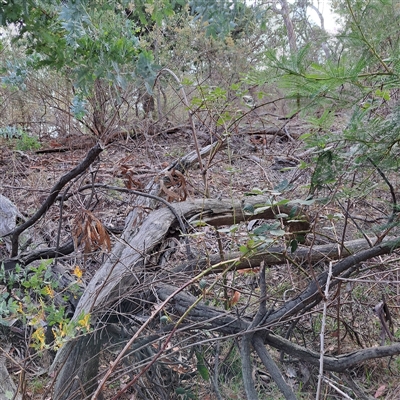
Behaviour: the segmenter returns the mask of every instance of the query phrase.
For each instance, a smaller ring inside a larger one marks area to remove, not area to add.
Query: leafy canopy
[[[14,0],[0,4],[0,24],[4,26],[13,25],[16,32],[14,40],[23,45],[28,55],[35,56],[33,64],[37,68],[48,67],[65,73],[82,93],[87,94],[91,91],[96,80],[100,79],[123,88],[130,79],[144,79],[150,88],[154,81],[159,67],[155,64],[151,49],[145,48],[140,38],[152,29],[155,24],[161,26],[174,14],[189,11],[194,17],[194,21],[204,24],[206,34],[223,37],[233,30],[244,29],[244,24],[254,15],[243,1],[231,0],[212,1],[208,0],[151,0],[144,2],[137,0],[133,2],[122,0],[67,0],[63,1],[35,0]]]

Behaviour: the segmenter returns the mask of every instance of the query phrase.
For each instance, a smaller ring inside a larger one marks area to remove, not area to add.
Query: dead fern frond
[[[141,190],[143,187],[142,182],[137,178],[135,170],[126,165],[121,165],[121,174],[123,178],[125,186],[129,189]]]
[[[74,243],[75,249],[77,249],[82,245],[84,254],[87,255],[94,251],[101,250],[107,252],[111,251],[111,241],[108,233],[101,221],[95,217],[93,213],[82,208],[77,214],[73,221],[72,235]]]
[[[167,201],[178,201],[178,202],[186,200],[188,194],[186,182],[184,175],[179,171],[174,169],[167,172],[163,179],[160,179],[160,186],[161,190],[165,193],[167,197]]]

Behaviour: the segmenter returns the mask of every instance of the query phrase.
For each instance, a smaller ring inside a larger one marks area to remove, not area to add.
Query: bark
[[[130,290],[140,280],[140,276],[144,271],[144,259],[157,245],[161,243],[176,218],[169,208],[163,208],[152,213],[152,218],[148,218],[145,210],[156,207],[157,199],[146,197],[138,197],[135,207],[127,217],[124,232],[119,240],[113,248],[108,259],[98,271],[90,282],[79,302],[74,314],[76,320],[82,312],[92,314],[92,323],[96,325],[96,319],[117,302],[123,293]],[[76,389],[64,391],[65,382],[69,381],[71,374],[75,376],[79,371],[80,359],[85,358],[89,359],[94,358],[98,361],[98,354],[93,354],[87,343],[91,343],[93,334],[88,335],[72,340],[64,345],[57,353],[56,357],[51,367],[52,372],[58,371],[54,393],[54,397],[60,400],[68,399],[69,393]],[[160,194],[160,181],[168,171],[175,169],[183,173],[198,160],[197,151],[193,151],[180,159],[160,173],[157,179],[150,181],[145,188],[146,192],[156,196]],[[216,143],[200,149],[199,153],[202,157],[217,151],[221,147],[221,143]],[[84,379],[89,382],[95,376],[92,368],[91,376]],[[86,383],[83,379],[79,384],[86,390]],[[79,348],[80,352],[75,353],[74,348]],[[62,366],[68,364],[68,369]]]
[[[120,241],[114,247],[109,258],[97,272],[88,285],[78,305],[75,316],[85,313],[91,313],[93,317],[104,312],[106,308],[112,305],[120,298],[121,294],[129,291],[140,275],[145,272],[144,263],[144,256],[151,253],[165,238],[170,229],[177,227],[176,218],[169,208],[162,208],[149,214],[136,232],[132,217]],[[278,212],[273,206],[256,215],[247,215],[243,212],[242,201],[207,199],[172,204],[176,212],[183,219],[189,221],[193,218],[214,226],[227,225],[257,218],[274,219],[274,215]],[[253,196],[246,199],[246,204],[251,206],[264,205],[270,200],[267,196]],[[280,212],[288,213],[292,211],[291,206],[280,206]]]
[[[215,309],[201,302],[189,312],[187,323],[191,322],[196,324],[195,329],[204,329],[216,331],[225,334],[243,334],[248,330],[252,321],[250,317],[242,316],[238,316],[233,313]],[[359,350],[337,356],[324,355],[324,369],[339,372],[344,372],[351,367],[372,359],[379,358],[388,357],[400,354],[400,343],[394,343],[391,345],[374,347]],[[318,366],[320,362],[320,353],[311,350],[296,344],[287,339],[280,337],[269,330],[267,325],[263,322],[262,326],[254,329],[259,335],[263,334],[264,343],[314,365]],[[178,314],[183,314],[192,306],[197,299],[196,297],[185,293],[181,293],[174,297],[173,305]],[[177,289],[173,286],[165,285],[156,289],[160,300],[164,300]],[[277,314],[281,314],[281,310],[286,310],[285,305],[277,311]],[[298,300],[304,296],[298,296]],[[287,321],[285,317],[282,322]]]
[[[208,307],[202,301],[195,307],[191,308],[197,298],[187,293],[181,292],[174,297],[170,304],[178,315],[187,314],[186,323],[196,323],[196,329],[214,330],[222,334],[238,334],[245,333],[252,324],[253,317],[240,315]],[[302,293],[287,302],[276,311],[268,310],[262,319],[262,324],[254,329],[268,332],[268,327],[285,321],[300,313],[310,306],[318,304],[321,300],[320,290],[326,282],[326,271],[317,277],[318,284],[314,281],[310,283]],[[337,263],[333,270],[333,277],[345,276],[351,268],[361,262],[376,256],[389,253],[400,245],[400,238],[389,242],[380,244],[370,249],[364,250]],[[77,346],[82,350],[71,355],[65,352],[63,357],[58,358],[70,367],[62,369],[60,374],[63,378],[62,382],[67,382],[65,376],[76,376],[76,370],[81,363],[81,358],[90,348],[85,341],[90,341],[90,334],[74,342],[70,342],[60,350],[72,351]],[[383,348],[367,353],[360,353],[356,356],[339,356],[346,368],[363,360],[373,357],[382,357],[399,353],[400,348],[392,347],[390,348]],[[159,300],[163,301],[176,291],[176,287],[164,284],[155,288]],[[335,368],[335,363],[327,360],[325,365],[326,369]],[[69,397],[63,397],[60,391],[56,392],[56,398],[61,400]],[[91,305],[99,306],[96,302],[100,295],[92,298]],[[273,340],[267,337],[266,341],[272,345],[278,347]],[[179,204],[178,210],[182,213],[183,204]],[[164,208],[153,213],[164,212]],[[58,382],[56,388],[63,387]],[[317,364],[319,354],[315,358]],[[313,361],[313,356],[308,358]],[[80,382],[84,388],[84,382]],[[83,310],[78,308],[77,312]],[[115,284],[116,280],[111,281]]]
[[[278,246],[273,246],[264,251],[258,252],[245,258],[240,252],[233,252],[224,254],[224,260],[227,261],[231,260],[233,264],[231,270],[239,270],[249,268],[255,268],[259,266],[261,262],[271,266],[290,262],[298,264],[314,265],[321,261],[328,259],[331,260],[336,260],[340,257],[345,257],[370,248],[369,242],[365,239],[359,239],[351,241],[345,242],[343,251],[340,256],[338,244],[318,245],[311,247],[300,247],[293,253],[288,253],[285,248]],[[223,261],[219,254],[214,254],[207,257],[186,261],[174,268],[174,272],[178,272],[195,270],[202,270],[211,265],[215,265]],[[223,266],[213,269],[213,273],[222,272],[227,266]]]
[[[326,370],[338,372],[345,372],[350,368],[363,362],[373,359],[394,356],[400,354],[400,343],[394,343],[390,345],[368,348],[336,356],[325,355],[323,361],[324,369]],[[320,353],[319,353],[298,345],[286,339],[269,332],[265,340],[269,345],[284,352],[316,366],[318,366],[320,362]]]
[[[98,355],[101,348],[101,342],[98,335],[92,334],[83,336],[74,342],[74,346],[69,346],[69,353],[65,361],[61,367],[56,380],[54,391],[55,394],[54,399],[81,400],[87,398],[97,387],[97,378],[99,363],[99,359]]]
[[[285,399],[292,400],[296,400],[296,397],[289,385],[285,381],[277,365],[268,352],[264,344],[262,336],[259,333],[254,336],[253,341],[253,345],[263,364],[282,393],[285,397]]]
[[[281,9],[279,9],[275,6],[273,7],[274,11],[282,16],[287,32],[288,39],[289,43],[290,51],[292,55],[296,53],[297,51],[296,35],[294,29],[292,20],[290,16],[289,4],[288,4],[287,0],[278,0],[281,6]]]
[[[17,400],[21,400],[23,396],[19,393],[25,388],[21,387],[17,389],[12,379],[7,370],[6,365],[6,352],[9,350],[3,350],[0,356],[0,399],[7,399],[11,398]],[[21,369],[20,374],[24,374],[24,370],[22,366]],[[20,382],[24,382],[24,379],[21,379]]]
[[[169,208],[163,208],[150,213],[142,224],[137,232],[132,232],[128,227],[123,235],[123,239],[116,244],[109,258],[97,272],[89,284],[80,300],[75,313],[75,318],[84,313],[91,313],[92,321],[96,325],[96,320],[121,299],[121,295],[130,291],[137,283],[142,281],[142,276],[145,272],[144,257],[163,241],[170,229],[177,224],[176,218]],[[242,209],[242,202],[236,201],[221,201],[209,199],[178,203],[173,205],[177,213],[184,219],[189,221],[193,217],[214,225],[236,223],[245,219],[260,218],[273,219],[275,212],[272,206],[256,216],[252,215],[247,216]],[[243,332],[249,327],[250,319],[242,317],[238,319],[217,310],[212,310],[204,306],[197,306],[189,315],[190,319],[227,334]],[[270,312],[263,323],[267,326],[286,319],[301,312],[304,308],[320,301],[320,293],[317,285],[323,286],[327,274],[323,273],[318,278],[318,284],[312,281],[303,293],[288,302],[276,311]],[[352,256],[338,263],[334,268],[333,277],[337,276],[351,267],[362,261],[378,255],[388,253],[398,242],[390,244],[385,243]],[[86,350],[83,340],[91,340],[89,336],[67,343],[58,353],[53,368],[64,363],[69,367],[60,371],[60,381],[65,383],[67,371],[69,376],[82,363],[77,360],[75,369],[70,364],[71,354],[69,354],[75,346]],[[183,293],[176,296],[172,304],[179,314],[184,314],[193,303],[195,298]],[[268,198],[261,196],[255,196],[247,199],[246,204],[255,207],[260,204],[265,204]],[[169,286],[165,285],[156,292],[161,300],[168,294],[171,294]],[[354,250],[365,245],[365,241],[358,241],[352,244]],[[290,213],[290,209],[286,206],[280,208],[280,212]],[[60,391],[56,391],[57,398],[61,400],[68,397],[62,397]],[[78,359],[86,351],[82,350],[75,355]],[[63,387],[59,383],[56,388]],[[350,255],[350,249],[346,246],[347,250]]]

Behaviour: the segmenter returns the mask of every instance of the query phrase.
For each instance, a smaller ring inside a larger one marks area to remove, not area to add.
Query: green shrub
[[[37,138],[33,136],[31,136],[24,132],[23,131],[20,137],[20,138],[16,140],[16,146],[17,150],[24,151],[33,150],[37,150],[41,148],[41,145]]]

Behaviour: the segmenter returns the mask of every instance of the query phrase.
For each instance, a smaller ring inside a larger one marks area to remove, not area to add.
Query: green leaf
[[[284,199],[279,201],[275,203],[274,202],[274,206],[280,206],[288,204],[291,201],[288,199]]]
[[[285,231],[281,229],[277,229],[275,230],[271,230],[270,233],[271,235],[276,236],[280,236],[280,237],[285,235]]]
[[[314,203],[315,201],[315,199],[304,200],[302,199],[297,199],[289,201],[289,204],[293,204],[306,205],[308,206]]]
[[[262,213],[266,210],[271,208],[271,206],[264,206],[262,207],[257,207],[254,212],[254,215],[257,215]]]
[[[305,133],[299,136],[300,141],[301,140],[304,140],[309,138],[313,135],[310,133]]]
[[[333,167],[334,163],[334,156],[333,151],[329,149],[330,150],[326,150],[319,155],[315,169],[313,174],[311,180],[310,194],[314,194],[316,190],[322,189],[326,185],[333,182],[336,177],[335,171]]]
[[[275,218],[279,219],[280,218],[287,218],[288,216],[288,214],[284,213],[278,213],[280,214],[276,214],[275,217]]]
[[[286,179],[282,181],[277,185],[273,188],[273,191],[280,194],[285,191],[293,188],[293,185],[289,184],[289,183]]]
[[[191,222],[191,225],[195,227],[203,227],[207,226],[207,223],[201,220],[198,220]]]
[[[208,284],[206,280],[205,279],[201,279],[199,283],[199,286],[201,289],[205,289],[206,288]]]
[[[244,204],[243,209],[244,213],[247,215],[254,215],[254,210],[255,212],[254,206],[250,204]]]
[[[297,240],[293,239],[291,240],[289,246],[290,244],[291,253],[293,253],[297,250],[298,246],[298,244]]]
[[[239,248],[239,250],[243,255],[247,255],[245,254],[249,253],[250,249],[245,245],[241,245]]]
[[[257,236],[264,236],[275,230],[279,228],[280,224],[281,223],[277,222],[272,224],[265,223],[254,229],[252,233]]]
[[[305,162],[302,160],[301,160],[299,165],[298,166],[299,169],[302,170],[303,170],[309,167],[309,165]]]
[[[197,369],[201,376],[205,381],[208,381],[209,379],[209,372],[204,362],[204,358],[202,354],[198,352],[196,352],[197,364]]]

